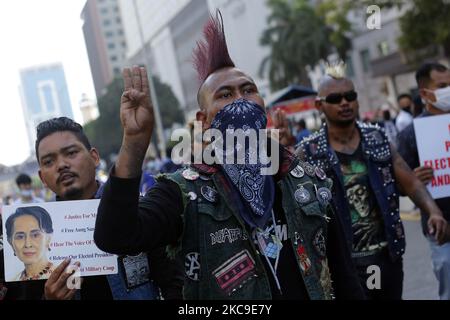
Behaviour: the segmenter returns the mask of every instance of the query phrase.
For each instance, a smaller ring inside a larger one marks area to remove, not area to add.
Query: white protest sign
[[[434,169],[434,177],[432,181],[427,187],[434,199],[450,197],[450,115],[444,115],[440,116],[435,116],[417,119],[414,122],[417,144],[421,166],[430,167]]]
[[[4,206],[2,217],[4,246],[5,278],[6,282],[47,279],[55,268],[67,258],[71,258],[73,263],[80,262],[80,275],[84,277],[114,274],[118,273],[117,257],[103,252],[96,247],[93,238],[97,210],[100,200],[88,200],[86,201],[75,201],[46,203],[23,205]]]

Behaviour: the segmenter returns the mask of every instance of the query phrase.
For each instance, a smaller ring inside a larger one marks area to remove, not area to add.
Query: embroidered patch
[[[226,261],[219,267],[213,271],[213,275],[216,279],[219,286],[225,293],[229,295],[251,278],[256,276],[255,262],[246,249]]]
[[[194,252],[192,253],[188,253],[185,258],[185,270],[186,276],[190,279],[194,281],[199,281],[200,273],[200,257],[199,253]]]
[[[227,242],[231,244],[238,240],[243,239],[244,241],[244,235],[241,229],[237,228],[235,229],[231,229],[225,228],[213,233],[210,233],[211,241],[211,245],[222,244]]]
[[[311,261],[307,255],[305,249],[306,248],[302,245],[299,245],[297,249],[298,257],[301,269],[302,269],[304,273],[308,273],[311,267]]]
[[[201,189],[201,193],[202,195],[208,202],[215,203],[217,202],[219,197],[219,193],[213,188],[208,186],[203,186]]]
[[[313,240],[313,246],[318,254],[322,258],[326,256],[326,243],[322,228],[320,228],[315,232]]]

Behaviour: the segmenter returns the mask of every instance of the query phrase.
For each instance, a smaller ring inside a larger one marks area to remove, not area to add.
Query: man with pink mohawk
[[[363,297],[339,223],[331,209],[331,182],[321,170],[301,161],[280,145],[279,151],[281,166],[275,175],[260,175],[265,166],[259,158],[254,164],[247,160],[255,146],[246,143],[242,146],[246,160],[242,164],[224,163],[216,165],[198,164],[159,178],[156,186],[143,198],[139,200],[139,185],[142,163],[152,135],[154,121],[147,76],[145,68],[124,69],[125,90],[121,105],[121,117],[124,130],[123,144],[116,164],[106,185],[98,214],[95,238],[97,245],[105,251],[120,254],[138,252],[167,244],[174,257],[183,261],[185,270],[184,295],[186,299],[218,300],[231,299],[267,300],[272,299],[358,299]],[[194,52],[194,60],[201,84],[198,93],[199,110],[196,117],[202,124],[203,131],[213,129],[225,135],[229,130],[264,130],[268,124],[264,104],[253,79],[236,67],[229,55],[221,17],[219,12],[216,18],[211,17],[205,28],[205,39]]]

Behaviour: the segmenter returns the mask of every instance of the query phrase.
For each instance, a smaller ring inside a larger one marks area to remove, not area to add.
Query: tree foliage
[[[326,58],[331,51],[331,48],[329,40],[330,30],[325,24],[324,19],[317,15],[314,8],[309,5],[308,1],[304,0],[269,0],[268,5],[271,10],[271,14],[268,19],[268,27],[264,32],[261,39],[261,45],[271,47],[271,54],[263,60],[260,70],[261,75],[267,72],[271,83],[272,90],[277,90],[294,83],[299,83],[308,84],[309,82],[306,67],[314,67],[320,59]]]
[[[415,52],[411,58],[416,59],[423,59],[422,53],[427,55],[427,51],[420,50],[435,46],[440,46],[444,49],[444,53],[448,56],[450,55],[450,2],[445,0],[435,0],[431,1],[423,0],[412,0],[413,5],[400,20],[400,26],[402,34],[399,40],[400,46],[405,53]]]
[[[271,47],[271,53],[262,63],[260,71],[262,76],[267,72],[273,91],[294,83],[308,83],[307,67],[313,67],[334,52],[338,54],[339,58],[346,60],[348,52],[351,48],[351,39],[358,33],[348,18],[351,12],[359,12],[368,16],[367,8],[372,5],[378,5],[381,10],[395,8],[401,9],[405,7],[405,13],[399,20],[402,34],[398,40],[400,48],[407,57],[417,60],[421,59],[430,54],[430,48],[443,48],[446,55],[450,56],[450,1],[444,0],[326,0],[314,2],[314,8],[308,0],[268,0],[268,5],[271,11],[268,21],[268,27],[263,34],[260,44]]]

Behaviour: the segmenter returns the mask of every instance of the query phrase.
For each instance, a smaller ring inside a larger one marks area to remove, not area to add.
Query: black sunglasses
[[[325,97],[319,97],[320,100],[330,104],[339,104],[341,103],[343,98],[345,98],[347,102],[352,102],[358,99],[358,93],[353,90],[345,93],[333,93]]]

